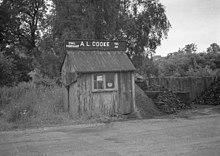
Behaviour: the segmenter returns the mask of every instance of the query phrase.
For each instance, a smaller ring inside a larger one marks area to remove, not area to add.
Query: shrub
[[[189,108],[186,104],[179,99],[173,92],[167,89],[164,89],[162,93],[159,94],[156,100],[156,104],[159,108],[161,110],[164,112],[169,114],[177,112],[177,111],[182,109]]]
[[[198,77],[211,76],[216,76],[218,72],[218,70],[213,70],[209,67],[211,66],[206,66],[203,68],[199,66],[197,68],[193,69],[194,68],[189,68],[187,72],[186,73],[187,76],[194,76]]]

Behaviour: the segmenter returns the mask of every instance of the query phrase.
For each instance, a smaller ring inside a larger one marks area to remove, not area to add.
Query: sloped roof
[[[119,71],[133,71],[136,69],[135,68],[132,63],[129,59],[127,55],[122,51],[68,51],[67,54],[67,58],[68,66],[70,66],[69,70],[70,69],[74,69],[75,72],[80,72],[84,73],[89,72],[100,72]]]

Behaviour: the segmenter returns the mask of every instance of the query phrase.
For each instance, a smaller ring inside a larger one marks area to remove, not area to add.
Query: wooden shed
[[[66,54],[65,59],[62,66],[62,77],[64,96],[64,108],[73,116],[78,116],[87,115],[91,116],[96,115],[106,115],[127,114],[132,113],[135,109],[135,97],[134,74],[135,68],[125,53],[126,46],[126,42],[107,41],[85,40],[74,40],[72,41],[66,41],[65,46],[66,50]]]

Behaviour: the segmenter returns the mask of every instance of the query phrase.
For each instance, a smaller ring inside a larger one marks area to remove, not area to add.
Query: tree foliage
[[[45,19],[46,5],[45,0],[3,0],[0,4],[0,49],[1,57],[5,59],[12,60],[9,64],[4,64],[4,60],[1,65],[5,66],[12,65],[8,67],[11,74],[10,78],[4,79],[5,83],[3,84],[15,84],[21,81],[27,81],[31,78],[27,75],[33,68],[32,62],[35,56],[39,54],[38,47],[38,43],[40,39],[40,35],[39,30],[40,32],[41,25]]]
[[[53,34],[60,39],[81,38],[91,39],[89,38],[100,39],[123,40],[128,41],[128,55],[131,57],[135,55],[142,55],[147,49],[151,49],[155,50],[158,45],[160,45],[162,39],[166,37],[169,29],[171,26],[166,16],[164,6],[157,0],[138,0],[134,1],[128,0],[84,0],[80,1],[74,0],[53,0],[55,7],[55,16],[53,26]]]
[[[39,32],[40,28],[40,24],[44,19],[44,15],[46,11],[46,7],[45,2],[44,0],[4,0],[1,4],[1,10],[3,10],[3,13],[7,14],[7,16],[3,17],[3,22],[2,24],[4,28],[3,31],[1,31],[4,36],[4,41],[5,45],[18,46],[26,48],[26,52],[31,55],[33,55],[31,51],[32,50],[36,47],[38,41],[40,36]]]
[[[42,75],[51,78],[59,78],[60,76],[60,74],[61,66],[65,56],[63,42],[59,41],[61,40],[54,41],[52,37],[50,36],[46,36],[39,44],[39,50],[41,53],[40,55],[36,57],[34,62],[35,68],[39,69]]]
[[[168,33],[169,30],[171,26],[166,16],[164,6],[157,0],[138,0],[133,2],[133,5],[130,1],[130,3],[132,10],[131,12],[127,11],[128,12],[124,21],[122,20],[124,24],[124,32],[123,30],[125,40],[129,43],[129,48],[128,52],[129,56],[137,55],[138,56],[149,53],[154,53],[156,48],[161,44],[162,39],[167,37]]]
[[[219,63],[220,57],[220,51],[216,49],[220,46],[215,43],[211,44],[209,48],[207,48],[207,52],[200,53],[196,53],[197,49],[195,44],[191,43],[193,44],[188,44],[183,48],[178,50],[177,52],[171,53],[166,57],[154,62],[158,68],[160,77],[161,76],[209,76],[216,75],[220,68],[220,61]]]
[[[19,22],[16,17],[17,15],[16,10],[11,8],[10,3],[7,1],[5,0],[1,3],[0,8],[0,38],[0,45],[1,51],[5,49],[7,45],[8,45],[12,44],[17,43],[17,38],[15,37],[18,32],[20,31],[19,28]]]
[[[52,14],[47,18],[48,26],[45,30],[45,34],[39,44],[41,55],[36,58],[36,65],[43,73],[48,75],[51,77],[57,77],[59,74],[60,67],[65,54],[63,47],[64,40],[69,39],[96,39],[119,40],[125,40],[128,44],[127,54],[133,61],[136,67],[144,66],[143,61],[136,61],[139,59],[146,58],[146,52],[153,52],[160,43],[162,39],[166,37],[170,26],[170,24],[165,14],[165,7],[157,0],[144,0],[142,1],[120,0],[52,0]]]
[[[10,83],[8,82],[12,82],[13,78],[12,69],[13,71],[13,64],[12,62],[13,60],[5,56],[1,53],[0,54],[0,74],[1,72],[0,77],[0,86],[7,85]]]
[[[80,1],[76,0],[53,0],[54,5],[55,9],[55,14],[53,28],[53,33],[56,37],[65,39],[68,38],[84,38],[88,39],[92,38],[97,39],[101,39],[106,38],[112,34],[114,34],[117,25],[119,12],[120,10],[120,0],[84,0]]]
[[[207,48],[207,52],[210,53],[220,53],[220,47],[217,43],[213,43]]]
[[[56,78],[60,76],[60,68],[65,55],[63,44],[65,39],[96,39],[119,40],[127,41],[127,54],[137,68],[139,72],[148,76],[172,76],[209,75],[215,73],[220,67],[220,47],[217,43],[213,43],[208,47],[206,52],[201,53],[197,53],[197,46],[194,44],[189,44],[175,52],[171,53],[166,57],[153,62],[152,55],[160,44],[162,40],[167,37],[168,32],[171,27],[165,11],[165,7],[161,4],[159,0],[2,0],[0,3],[0,74],[0,85],[11,85],[16,84],[22,81],[27,81],[31,78],[27,75],[30,71],[36,68],[40,70],[41,74],[52,78]]]

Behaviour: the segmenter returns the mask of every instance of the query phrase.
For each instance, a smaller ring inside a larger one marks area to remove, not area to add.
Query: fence
[[[189,93],[189,100],[192,101],[197,97],[205,90],[208,88],[215,79],[215,77],[159,77],[155,78],[148,78],[146,79],[142,82],[137,82],[138,85],[145,91],[160,91],[159,88],[160,87],[154,87],[157,86],[164,87],[177,93]]]

